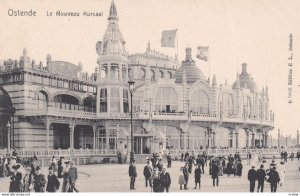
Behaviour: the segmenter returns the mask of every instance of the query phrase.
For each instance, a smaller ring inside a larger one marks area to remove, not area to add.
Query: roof
[[[185,81],[183,80],[187,80],[185,82],[189,83],[193,83],[204,78],[203,72],[197,67],[194,60],[192,60],[192,56],[191,53],[192,49],[191,48],[187,48],[186,51],[186,57],[185,61],[182,62],[182,66],[176,71],[174,75],[175,81],[177,83],[181,83]]]

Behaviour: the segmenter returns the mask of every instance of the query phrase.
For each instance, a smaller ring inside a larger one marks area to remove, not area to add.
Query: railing
[[[206,114],[197,114],[191,113],[191,115],[181,112],[177,113],[155,112],[149,113],[151,112],[138,112],[133,114],[133,119],[143,119],[147,120],[151,119],[156,120],[176,120],[185,121],[189,120],[194,121],[206,121],[215,122],[219,121],[223,122],[245,124],[254,124],[268,126],[273,126],[274,122],[272,121],[253,118],[246,118],[239,116],[224,116],[220,118],[219,116]],[[26,109],[23,111],[18,111],[17,115],[32,116],[49,115],[54,116],[76,118],[99,119],[130,119],[131,115],[130,113],[99,113],[98,115],[94,112],[88,112],[81,110],[68,110],[50,107],[48,107],[47,110],[31,109]]]

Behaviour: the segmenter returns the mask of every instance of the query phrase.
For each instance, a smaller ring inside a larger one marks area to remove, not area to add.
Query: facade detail
[[[191,48],[186,48],[186,59],[180,63],[178,59],[160,53],[152,49],[148,43],[145,53],[129,54],[126,49],[126,43],[118,24],[119,20],[115,3],[112,1],[108,18],[107,28],[101,40],[96,43],[96,50],[98,57],[95,72],[90,75],[82,71],[83,65],[53,59],[52,55],[47,55],[45,66],[43,62],[37,63],[31,58],[28,51],[24,48],[22,56],[18,60],[8,59],[3,61],[0,65],[0,148],[7,148],[8,138],[7,122],[10,122],[12,132],[10,138],[12,148],[20,149],[68,149],[72,151],[83,149],[90,149],[95,154],[114,155],[120,152],[127,154],[130,150],[130,94],[127,81],[132,78],[136,83],[133,98],[133,110],[134,150],[136,154],[145,154],[167,150],[193,150],[203,148],[244,148],[265,147],[269,146],[268,134],[274,127],[274,114],[270,108],[269,103],[268,86],[259,90],[254,80],[248,72],[246,63],[242,64],[242,72],[237,74],[235,84],[218,84],[215,74],[212,80],[206,78],[193,59],[193,53]]]

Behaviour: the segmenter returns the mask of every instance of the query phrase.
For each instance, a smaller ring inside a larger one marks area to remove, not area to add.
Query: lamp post
[[[133,130],[133,94],[134,86],[135,82],[134,81],[130,79],[128,82],[129,86],[129,88],[131,99],[131,111],[130,109],[131,113],[131,145],[130,160],[130,165],[133,162],[134,158],[134,145]]]
[[[11,129],[10,131],[11,126],[10,121],[8,121],[6,126],[7,128],[7,150],[9,154],[10,152],[11,147],[10,143],[10,139]]]

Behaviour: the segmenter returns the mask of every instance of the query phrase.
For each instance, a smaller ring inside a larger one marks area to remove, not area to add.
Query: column
[[[92,126],[93,130],[93,153],[95,153],[96,149],[96,130],[97,126],[95,125]]]
[[[111,65],[109,63],[107,66],[107,79],[110,79],[111,77]]]
[[[111,101],[110,103],[111,98],[110,87],[107,87],[107,113],[110,113],[110,111]]]
[[[120,113],[124,113],[123,100],[123,89],[121,86],[119,90],[120,94]]]
[[[182,137],[183,137],[182,139],[183,143],[183,148],[185,153],[186,151],[186,132],[182,132]]]
[[[268,135],[266,131],[265,136],[265,145],[264,143],[265,147],[268,147]]]
[[[49,152],[49,135],[50,121],[48,117],[46,119],[46,131],[47,143],[46,147],[47,145],[47,149]]]
[[[238,131],[235,132],[236,136],[236,149],[240,148],[239,147],[239,135]]]
[[[100,112],[100,92],[101,90],[99,86],[97,86],[97,90],[96,103],[96,116],[99,116]]]
[[[122,64],[119,64],[119,81],[122,81]]]
[[[246,147],[248,150],[249,146],[249,130],[248,132],[247,128],[245,128],[246,134]]]
[[[212,134],[213,137],[212,142],[212,147],[215,147],[216,143],[215,145],[215,141],[216,137],[215,139],[216,132],[212,132],[213,136]]]
[[[251,146],[251,147],[255,147],[255,133],[253,131],[252,133]]]
[[[70,147],[71,153],[74,149],[74,129],[75,125],[73,122],[69,124],[70,134]]]
[[[125,80],[127,83],[128,79],[128,65],[126,63],[125,70],[125,74],[126,72],[125,76]]]

